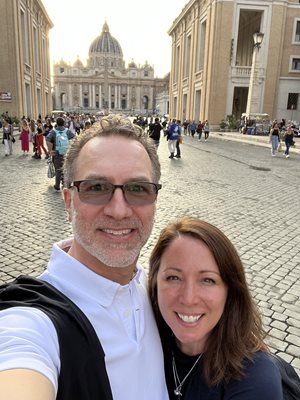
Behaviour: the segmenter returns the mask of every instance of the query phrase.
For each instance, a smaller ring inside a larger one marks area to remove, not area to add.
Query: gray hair
[[[154,179],[154,183],[158,183],[161,175],[160,164],[155,146],[154,146],[152,141],[144,131],[142,128],[137,125],[132,123],[128,117],[120,115],[111,114],[105,117],[104,117],[98,122],[93,124],[92,127],[81,133],[72,140],[71,140],[69,148],[65,156],[63,169],[64,179],[64,186],[69,188],[74,179],[76,171],[76,162],[81,150],[87,142],[96,137],[105,137],[118,136],[139,142],[145,149],[150,159],[153,169],[152,178]]]

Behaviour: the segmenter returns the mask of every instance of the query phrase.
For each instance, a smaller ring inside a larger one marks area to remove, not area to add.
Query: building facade
[[[48,34],[53,25],[41,1],[39,0],[0,0],[0,9],[1,20],[0,29],[0,114],[6,111],[12,116],[22,117],[23,115],[35,118],[40,114],[44,116],[50,112],[52,107],[50,72],[49,43]]]
[[[133,60],[126,69],[121,46],[118,41],[111,35],[107,22],[105,22],[101,33],[90,45],[87,66],[83,64],[79,58],[71,65],[62,60],[54,65],[53,81],[54,91],[54,108],[66,111],[92,113],[122,112],[123,113],[145,115],[157,113],[155,100],[157,95],[167,89],[168,79],[154,78],[154,68],[147,63],[138,67]]]
[[[210,120],[211,125],[216,126],[228,115],[234,115],[238,120],[247,108],[247,102],[255,100],[255,112],[268,114],[272,118],[300,121],[300,0],[190,0],[176,19],[168,32],[172,39],[172,57],[170,79],[170,115],[180,119]],[[254,48],[253,35],[257,32],[263,33],[263,40],[260,46]],[[252,69],[255,51],[255,64]],[[256,93],[252,93],[254,84]]]

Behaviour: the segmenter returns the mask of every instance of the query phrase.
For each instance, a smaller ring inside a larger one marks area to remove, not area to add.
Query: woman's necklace
[[[175,395],[179,397],[182,396],[181,390],[183,385],[195,367],[202,356],[202,354],[199,355],[191,368],[185,376],[182,381],[180,381],[177,370],[174,353],[172,353],[172,366],[174,379],[175,385],[176,386],[174,392]]]

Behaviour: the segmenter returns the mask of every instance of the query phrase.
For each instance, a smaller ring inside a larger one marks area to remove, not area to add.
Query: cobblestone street
[[[185,136],[182,148],[182,158],[169,160],[166,141],[162,139],[159,150],[162,167],[162,189],[158,197],[156,223],[152,234],[140,257],[141,262],[147,269],[147,260],[161,228],[177,217],[188,215],[202,218],[218,226],[235,244],[244,262],[248,281],[254,296],[263,313],[267,331],[270,335],[268,342],[272,349],[280,354],[300,372],[300,173],[300,155],[292,152],[290,160],[281,156],[271,157],[269,148],[233,141],[222,140],[212,134],[206,143]],[[71,230],[66,218],[61,195],[53,190],[53,181],[47,178],[47,165],[45,160],[35,160],[28,156],[23,156],[16,141],[13,155],[5,158],[3,146],[0,155],[1,185],[1,222],[0,282],[9,281],[20,274],[38,275],[46,267],[53,242],[71,236]]]

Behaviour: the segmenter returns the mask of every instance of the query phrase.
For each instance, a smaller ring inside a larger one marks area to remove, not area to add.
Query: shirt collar
[[[97,274],[68,254],[66,251],[71,245],[73,239],[67,239],[53,245],[52,253],[49,261],[47,270],[54,279],[56,281],[68,282],[68,286],[73,286],[80,292],[84,291],[88,296],[92,297],[100,304],[105,307],[109,307],[112,303],[119,290],[123,290],[127,287],[130,288],[140,284],[145,274],[144,270],[141,265],[137,265],[137,270],[131,281],[126,285],[121,285]]]

